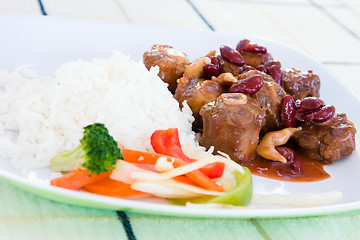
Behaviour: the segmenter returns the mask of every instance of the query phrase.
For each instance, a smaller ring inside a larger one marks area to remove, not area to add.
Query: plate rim
[[[347,211],[358,210],[360,207],[360,201],[340,204],[329,205],[325,206],[289,208],[274,209],[238,208],[234,209],[196,208],[161,204],[145,202],[97,195],[91,193],[64,189],[40,183],[26,181],[27,179],[4,171],[0,168],[0,178],[5,180],[9,183],[25,191],[55,202],[69,204],[75,206],[79,206],[118,211],[128,211],[136,213],[166,216],[201,218],[213,217],[218,218],[246,219],[253,218],[285,218],[308,217],[325,216],[340,213]],[[103,202],[100,202],[96,199],[101,197]]]

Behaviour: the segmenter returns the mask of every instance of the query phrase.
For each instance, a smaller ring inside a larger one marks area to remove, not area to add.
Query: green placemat
[[[22,190],[4,181],[0,181],[0,240],[33,239],[39,240],[46,239],[57,240],[84,239],[88,240],[117,239],[140,239],[204,239],[208,240],[231,239],[312,239],[360,239],[360,211],[347,212],[341,214],[317,217],[265,219],[218,219],[163,217],[90,208],[60,203],[37,196]]]

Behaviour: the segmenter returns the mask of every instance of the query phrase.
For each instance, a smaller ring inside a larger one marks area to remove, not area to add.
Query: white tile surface
[[[356,0],[344,0],[345,3],[348,7],[349,11],[351,11],[357,14],[358,15],[360,15],[360,1]]]
[[[127,21],[126,17],[121,10],[121,9],[114,0],[60,0],[42,0],[45,9],[48,15],[56,16],[85,18],[96,19],[110,20]]]
[[[339,79],[340,79],[343,84],[355,95],[359,98],[360,98],[360,75],[356,73],[358,73],[360,69],[360,65],[346,65],[332,64],[328,64],[330,65],[326,65],[327,69],[331,72]],[[336,96],[339,97],[341,96]]]
[[[150,1],[138,0],[42,0],[46,13],[50,16],[72,17],[109,20],[194,29],[206,30],[210,31],[212,26],[216,31],[233,33],[250,37],[255,36],[280,42],[297,48],[312,56],[320,61],[333,64],[328,65],[346,84],[360,91],[359,78],[357,74],[360,68],[360,39],[360,0],[354,0],[218,0],[154,0]],[[0,0],[0,14],[30,14],[41,15],[40,7],[37,0]]]
[[[248,0],[241,4],[233,1],[215,1],[197,0],[193,2],[197,8],[201,10],[201,12],[208,21],[215,29],[217,31],[233,33],[251,37],[252,36],[260,37],[292,45],[295,44],[280,27],[279,29],[277,22],[272,19],[272,16],[263,11],[257,4],[251,4]]]
[[[163,26],[182,27],[196,29],[208,29],[206,25],[199,16],[189,4],[184,0],[173,0],[169,1],[165,0],[154,0],[150,1],[134,0],[116,0],[123,8],[126,12],[131,22],[161,25]]]
[[[347,1],[337,0],[313,0],[309,2],[312,2],[323,7],[342,7],[346,4],[345,2]]]
[[[0,13],[1,15],[8,14],[23,14],[40,15],[41,13],[39,5],[37,1],[35,0],[0,0]]]
[[[327,11],[331,14],[342,24],[351,31],[356,34],[359,38],[360,40],[360,14],[356,14],[356,12],[351,10],[351,11],[346,7],[342,7],[344,8],[328,8]]]

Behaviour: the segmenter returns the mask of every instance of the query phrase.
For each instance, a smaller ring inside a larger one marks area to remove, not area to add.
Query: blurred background
[[[360,1],[356,0],[221,0],[154,0],[150,1],[138,0],[0,0],[0,15],[42,15],[74,18],[103,20],[145,24],[188,29],[223,32],[259,37],[286,44],[301,50],[326,65],[328,69],[340,78],[351,89],[360,88],[360,74],[355,74],[360,68]]]

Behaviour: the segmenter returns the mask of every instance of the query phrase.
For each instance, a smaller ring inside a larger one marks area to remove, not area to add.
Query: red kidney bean
[[[263,80],[262,80],[261,76],[257,75],[253,75],[249,77],[239,81],[233,84],[232,85],[229,90],[229,92],[235,93],[236,92],[252,95],[258,92],[261,88],[263,84]]]
[[[276,146],[275,149],[283,156],[284,156],[288,163],[289,162],[293,162],[296,158],[296,154],[294,150],[288,147],[282,146]]]
[[[281,86],[282,82],[282,75],[280,67],[276,66],[278,65],[273,65],[268,68],[267,69],[267,73],[273,78],[275,82]]]
[[[245,65],[244,67],[243,65],[243,70],[244,72],[252,70],[257,70],[255,68],[249,65]]]
[[[203,78],[205,78],[209,79],[213,76],[218,76],[220,73],[220,61],[218,57],[214,56],[209,59],[211,59],[211,63],[210,64],[206,64],[203,68]]]
[[[220,59],[216,56],[212,56],[211,58],[210,56],[211,63],[218,66],[219,68],[220,66]]]
[[[301,100],[298,111],[299,113],[314,112],[319,110],[324,104],[324,103],[321,99],[314,97],[307,97],[302,100]]]
[[[281,63],[279,61],[275,60],[270,60],[272,61],[269,61],[263,64],[266,69],[267,69],[274,65],[279,66],[277,67],[281,68]]]
[[[281,116],[282,122],[286,128],[291,127],[295,127],[297,122],[296,117],[295,119],[296,113],[296,107],[294,99],[289,95],[287,95],[282,99],[281,104]]]
[[[245,47],[249,44],[250,44],[250,40],[246,39],[242,39],[244,40],[240,40],[237,45],[236,48],[236,50],[240,52],[244,50]]]
[[[245,60],[241,54],[237,51],[231,47],[227,45],[222,45],[220,48],[220,52],[222,57],[228,62],[233,64],[237,66],[241,66],[245,64]]]
[[[301,161],[295,160],[296,161],[289,163],[291,164],[285,164],[280,168],[281,170],[291,174],[295,176],[297,176],[301,174],[302,170]]]
[[[258,70],[262,72],[266,72],[266,69],[264,65],[259,65],[255,68]]]
[[[249,44],[244,48],[243,52],[244,51],[252,53],[266,54],[267,53],[267,49],[265,47],[257,45],[258,44]]]
[[[265,47],[261,46],[258,45],[252,42],[247,39],[246,39],[239,41],[239,42],[236,47],[236,50],[240,52],[243,51],[252,53],[256,53],[263,54],[267,53],[267,49]]]
[[[294,161],[290,166],[290,170],[289,172],[294,175],[300,175],[302,171],[301,168],[301,161]]]
[[[331,105],[328,105],[324,106],[319,110],[314,113],[313,121],[317,123],[321,123],[326,121],[330,119],[335,113],[335,107]]]
[[[207,79],[211,79],[212,76],[218,76],[220,72],[219,66],[218,68],[216,65],[210,64],[206,64],[203,68],[203,78]]]

